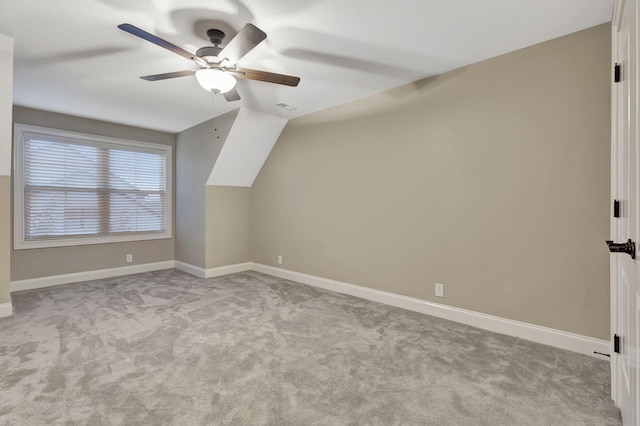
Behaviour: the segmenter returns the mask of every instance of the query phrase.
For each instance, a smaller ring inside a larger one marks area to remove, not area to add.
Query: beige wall
[[[0,176],[0,210],[0,240],[1,244],[0,249],[0,304],[6,303],[10,302],[10,255],[11,233],[10,207],[11,193],[11,176]]]
[[[176,240],[176,260],[182,262],[202,268],[206,268],[206,242],[207,204],[206,183],[238,113],[237,109],[221,116],[195,126],[182,132],[177,135],[177,157]]]
[[[206,268],[210,268],[247,262],[251,261],[250,238],[251,234],[250,211],[251,189],[246,187],[214,186],[206,186]]]
[[[604,242],[608,235],[610,156],[610,26],[603,25],[489,60],[363,100],[298,119],[288,124],[258,177],[252,191],[252,261],[275,266],[277,254],[284,256],[284,268],[602,339],[609,338],[609,257]],[[445,284],[445,299],[434,297],[434,283]]]
[[[11,250],[11,280],[18,280],[131,265],[174,260],[174,238],[168,239],[120,243],[98,244],[81,246],[19,250]],[[16,106],[13,110],[14,122],[111,137],[169,145],[173,145],[175,154],[175,135],[166,133],[71,116]],[[133,253],[133,263],[126,263],[126,256]]]
[[[0,34],[0,176],[11,176],[11,155],[12,147],[11,141],[13,90],[13,55],[14,39]]]
[[[13,39],[0,34],[0,305],[10,303],[10,248],[11,242],[10,238],[11,232],[10,210],[11,194],[10,188],[11,162],[11,144],[13,76]]]

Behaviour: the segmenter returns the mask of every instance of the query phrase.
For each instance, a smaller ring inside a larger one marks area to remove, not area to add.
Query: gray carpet
[[[399,309],[250,272],[203,280],[175,270],[169,270],[12,294],[15,316],[0,320],[0,425],[80,424],[95,425],[523,425],[620,425],[619,414],[609,398],[609,366],[605,361]]]

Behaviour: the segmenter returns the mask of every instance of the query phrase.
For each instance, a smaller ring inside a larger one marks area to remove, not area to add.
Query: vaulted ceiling
[[[15,38],[14,104],[171,132],[178,132],[240,106],[288,119],[340,104],[609,21],[612,13],[612,0],[446,0],[241,0],[3,0],[0,18],[0,33]],[[239,66],[299,76],[302,82],[295,88],[257,81],[239,80],[237,89],[243,100],[230,102],[201,88],[193,76],[153,82],[141,80],[138,76],[197,68],[192,62],[118,29],[117,24],[130,23],[192,52],[210,43],[205,31],[214,25],[227,31],[229,38],[249,21],[267,33],[268,38],[238,62]],[[294,106],[293,112],[277,107],[278,102]]]

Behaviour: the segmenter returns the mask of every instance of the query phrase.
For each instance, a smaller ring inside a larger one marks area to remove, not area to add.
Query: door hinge
[[[613,210],[613,214],[614,218],[620,218],[620,200],[614,200]]]
[[[614,66],[614,82],[616,82],[616,83],[621,81],[621,68],[620,64],[616,63]]]
[[[619,336],[616,334],[614,334],[614,352],[619,354],[620,352],[620,336]]]

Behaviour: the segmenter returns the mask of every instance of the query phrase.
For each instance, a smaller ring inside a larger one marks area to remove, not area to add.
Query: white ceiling
[[[488,58],[610,21],[613,0],[242,0],[1,0],[0,33],[15,38],[14,104],[171,132],[178,132],[240,106],[289,119],[360,98]],[[248,21],[267,32],[268,38],[240,61],[239,66],[299,76],[302,80],[297,88],[241,79],[237,85],[242,101],[228,103],[220,96],[204,91],[192,77],[152,82],[141,80],[138,76],[196,68],[190,61],[117,29],[118,24],[128,22],[190,51],[209,44],[206,35],[194,32],[207,20],[224,21],[237,31]],[[297,111],[289,112],[274,105],[281,102],[295,106]]]

